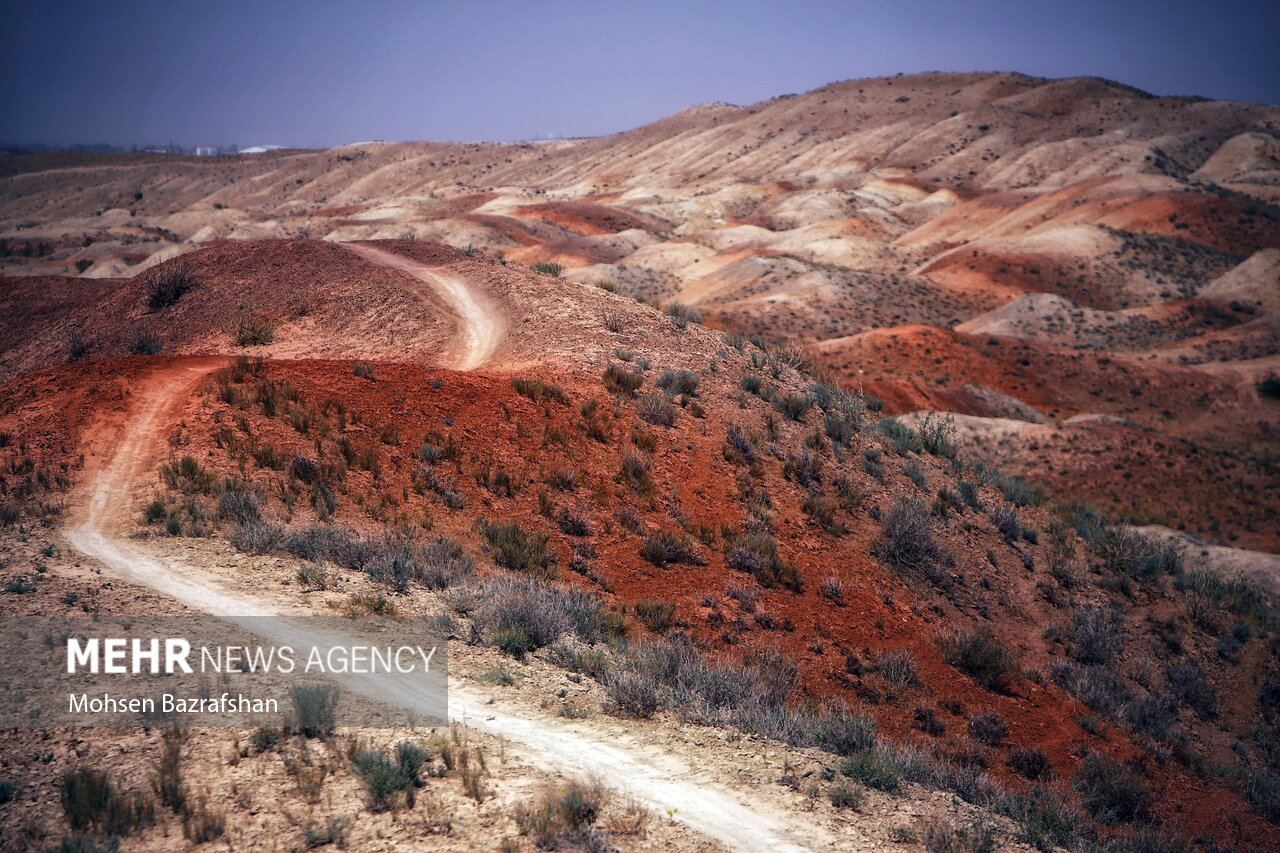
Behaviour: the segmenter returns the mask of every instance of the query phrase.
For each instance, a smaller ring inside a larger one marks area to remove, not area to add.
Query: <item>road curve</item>
[[[502,340],[505,330],[500,313],[484,295],[476,291],[465,279],[400,255],[362,243],[341,243],[342,247],[376,265],[406,272],[425,283],[449,305],[459,324],[459,334],[446,365],[460,371],[474,370],[487,362]]]
[[[657,813],[666,814],[727,849],[745,851],[800,851],[832,848],[832,839],[817,826],[792,824],[767,798],[732,791],[699,780],[700,773],[686,758],[653,745],[625,745],[608,730],[585,721],[570,721],[490,704],[490,696],[452,679],[449,688],[449,718],[466,726],[504,738],[513,748],[536,759],[536,763],[572,775],[593,775],[614,789],[628,792]],[[182,406],[200,382],[226,359],[197,359],[164,367],[134,386],[132,414],[110,457],[92,468],[63,532],[70,546],[95,559],[115,573],[202,612],[234,622],[254,615],[253,629],[280,642],[295,638],[296,622],[186,564],[179,570],[126,534],[138,510],[134,498],[153,478],[171,426],[181,416]],[[413,707],[424,701],[423,696],[390,696],[384,693],[373,698]],[[276,628],[263,628],[262,615],[278,617]],[[361,684],[343,685],[362,694]]]

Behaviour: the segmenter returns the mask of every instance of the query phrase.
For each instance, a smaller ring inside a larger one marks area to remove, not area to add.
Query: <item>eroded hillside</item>
[[[1256,389],[1277,372],[1276,253],[1280,248],[1276,107],[1156,96],[1092,77],[1052,81],[1012,74],[938,74],[848,81],[743,107],[709,103],[612,137],[526,144],[370,143],[329,150],[219,159],[71,155],[11,157],[0,190],[1,264],[10,272],[94,278],[73,289],[36,281],[6,286],[15,312],[61,311],[71,292],[115,305],[115,279],[210,243],[292,237],[335,241],[417,237],[561,271],[563,276],[657,303],[696,304],[708,324],[778,344],[810,344],[843,386],[883,397],[888,415],[944,401],[960,415],[990,416],[967,387],[1005,394],[1054,418],[1099,414],[1131,419],[1156,432],[1154,470],[1167,472],[1114,494],[1069,472],[1079,467],[1055,448],[1003,447],[1029,473],[1052,480],[1063,498],[1098,500],[1140,522],[1184,530],[1207,541],[1273,551],[1277,546],[1276,494],[1265,486],[1251,510],[1196,518],[1170,511],[1158,495],[1173,489],[1185,460],[1181,440],[1273,483],[1278,403]],[[909,339],[920,325],[973,337],[960,355],[901,359],[894,328]],[[291,287],[292,306],[272,295],[245,293],[241,303],[287,321],[328,300]],[[358,315],[388,317],[387,347],[405,333],[395,325],[401,306],[371,301],[354,307],[336,291],[329,296]],[[26,341],[5,348],[8,372],[49,362]],[[74,320],[92,329],[94,317],[61,312],[63,351],[86,343]],[[211,329],[197,325],[183,332],[183,345],[208,345]],[[337,342],[360,330],[340,323],[331,354],[346,355]],[[1217,503],[1215,491],[1194,487],[1198,502]]]
[[[1229,847],[1272,849],[1280,809],[1276,585],[1280,516],[1278,109],[1153,96],[1106,81],[997,74],[925,74],[838,84],[745,107],[705,104],[613,137],[528,144],[377,143],[239,158],[34,156],[5,162],[0,186],[0,523],[12,540],[5,557],[6,613],[150,607],[176,576],[293,610],[427,614],[448,630],[464,684],[511,688],[492,711],[601,739],[658,738],[669,752],[651,765],[632,754],[649,805],[608,804],[609,820],[542,837],[528,820],[531,784],[572,785],[574,773],[528,744],[483,797],[451,766],[435,790],[443,804],[424,817],[401,788],[392,805],[362,796],[358,768],[333,742],[295,737],[241,755],[274,780],[279,759],[298,790],[254,813],[236,789],[219,787],[213,803],[234,828],[240,812],[305,839],[331,818],[356,821],[352,835],[448,849],[446,811],[464,839],[499,825],[509,848],[595,842],[642,850],[742,843],[700,822],[697,802],[646,838],[635,815],[679,800],[670,753],[707,762],[759,837],[804,848],[943,844],[938,815],[1016,848],[1182,849],[1169,833]],[[56,755],[20,743],[22,805],[3,826],[35,846],[34,821],[61,827],[54,772],[73,765],[81,745],[64,731]],[[296,763],[317,753],[344,793],[319,810]],[[138,830],[150,842],[199,818],[177,809]],[[216,779],[217,738],[200,735],[186,753]],[[132,550],[153,574],[93,551],[96,536]],[[149,756],[165,748],[154,738],[121,745]],[[745,747],[755,764],[734,772],[732,755]],[[939,810],[932,790],[969,803]],[[407,809],[419,830],[386,818]]]

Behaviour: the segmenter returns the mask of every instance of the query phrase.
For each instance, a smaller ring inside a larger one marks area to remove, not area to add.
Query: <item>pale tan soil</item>
[[[385,748],[402,739],[429,741],[431,729],[343,729],[330,742],[287,740],[279,752],[254,753],[249,730],[194,728],[182,756],[188,784],[227,814],[227,837],[197,849],[274,851],[299,849],[302,824],[325,825],[332,816],[346,821],[348,850],[490,850],[509,837],[523,850],[534,849],[512,820],[516,806],[534,801],[543,788],[583,777],[555,769],[566,760],[530,752],[507,735],[468,725],[457,734],[485,755],[487,798],[478,804],[467,796],[456,778],[430,779],[411,809],[384,813],[370,811],[361,783],[349,770],[346,754],[352,743]],[[867,791],[867,802],[857,813],[835,809],[827,802],[820,770],[833,764],[829,755],[786,748],[732,731],[681,723],[668,715],[648,721],[611,718],[601,710],[599,687],[533,657],[522,664],[487,648],[450,643],[450,670],[458,684],[476,695],[486,723],[513,713],[575,732],[592,733],[692,769],[688,778],[748,797],[767,796],[771,812],[811,825],[829,844],[810,849],[919,851],[920,845],[889,841],[895,827],[919,828],[923,821],[936,819],[966,825],[977,813],[946,795],[911,786],[903,798]],[[15,800],[0,810],[0,846],[7,850],[43,849],[62,833],[56,781],[63,770],[82,765],[107,769],[128,789],[148,790],[160,744],[159,730],[79,728],[3,732],[0,778],[17,782]],[[34,531],[10,537],[0,548],[5,578],[31,564],[43,563],[36,594],[4,597],[5,614],[79,612],[59,600],[72,590],[105,613],[179,613],[183,605],[111,576],[96,561],[62,547],[49,559],[38,553],[57,538]],[[157,539],[141,546],[172,565],[207,565],[212,581],[267,598],[287,610],[313,613],[344,606],[349,595],[372,589],[363,576],[340,577],[332,592],[301,594],[293,580],[301,563],[293,559],[249,558],[216,541]],[[612,844],[625,851],[710,851],[727,849],[691,831],[681,817],[681,809],[635,812],[623,783],[601,821]],[[159,826],[124,840],[125,851],[191,849],[176,818],[162,808]],[[305,794],[282,760],[306,752],[330,770],[318,802]],[[518,676],[512,687],[481,684],[476,678],[499,666]],[[437,597],[416,592],[406,613],[441,609]],[[587,716],[572,720],[559,716],[565,706]],[[745,849],[777,849],[759,842]]]

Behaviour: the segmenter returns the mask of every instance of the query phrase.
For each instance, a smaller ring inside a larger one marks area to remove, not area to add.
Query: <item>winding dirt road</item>
[[[447,366],[460,371],[474,370],[487,362],[497,348],[505,333],[505,326],[500,313],[488,298],[476,291],[463,279],[435,267],[427,266],[407,257],[361,243],[343,243],[343,247],[373,264],[406,272],[425,283],[449,305],[459,324],[459,332],[450,352]]]
[[[573,775],[591,774],[611,787],[628,792],[655,811],[668,814],[700,834],[733,850],[795,851],[832,848],[835,842],[824,830],[803,821],[791,820],[764,796],[725,789],[703,780],[687,759],[654,745],[625,744],[605,727],[585,721],[565,721],[534,707],[491,705],[489,696],[460,681],[449,681],[449,719],[505,739],[514,750],[525,753],[539,764]],[[90,471],[64,533],[72,548],[97,560],[117,574],[200,611],[229,620],[255,616],[254,629],[263,633],[262,615],[277,617],[274,640],[299,640],[297,623],[247,594],[225,587],[211,571],[170,565],[142,541],[127,537],[138,511],[138,497],[153,481],[167,444],[166,437],[193,392],[211,371],[226,363],[226,358],[201,358],[171,364],[134,385],[133,412],[110,456]],[[464,296],[450,302],[460,307],[461,339],[456,348],[456,364],[473,367],[486,361],[501,338],[501,326],[480,319],[482,298],[454,279]],[[365,257],[368,250],[396,261],[395,266],[445,280],[424,268],[400,267],[396,256],[366,247],[350,247]],[[385,693],[375,698],[420,708],[423,696],[388,697]],[[362,684],[352,683],[348,687],[362,693]]]

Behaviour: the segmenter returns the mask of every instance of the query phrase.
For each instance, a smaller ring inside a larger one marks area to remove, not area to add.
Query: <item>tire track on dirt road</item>
[[[505,324],[499,311],[485,295],[476,291],[465,279],[397,254],[362,243],[342,243],[343,248],[356,254],[372,264],[405,272],[425,283],[448,304],[459,324],[459,332],[452,348],[449,366],[458,371],[473,371],[488,361],[505,336]]]

